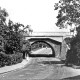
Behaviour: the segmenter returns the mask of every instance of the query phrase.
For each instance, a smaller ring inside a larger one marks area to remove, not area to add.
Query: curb
[[[31,61],[31,59],[27,60],[26,59],[24,60],[20,63],[14,65],[8,66],[7,66],[0,68],[0,74],[2,74],[13,71],[23,68]]]

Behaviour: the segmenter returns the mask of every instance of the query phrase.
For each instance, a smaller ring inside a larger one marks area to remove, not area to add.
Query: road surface
[[[66,68],[59,65],[60,64],[62,64],[62,62],[58,60],[57,60],[54,58],[46,58],[40,57],[42,58],[37,57],[39,58],[33,58],[29,64],[25,66],[26,67],[18,70],[17,70],[2,74],[0,74],[0,80],[58,80],[63,78],[67,76],[69,76],[73,73],[68,69],[66,69]],[[49,53],[50,52],[49,49],[45,49],[41,51],[40,50],[39,54],[43,52],[43,53],[48,52]]]
[[[52,49],[50,48],[43,48],[39,50],[38,49],[36,53],[33,53],[36,51],[32,51],[31,55],[32,54],[52,54]],[[38,53],[38,51],[39,51],[39,52]]]

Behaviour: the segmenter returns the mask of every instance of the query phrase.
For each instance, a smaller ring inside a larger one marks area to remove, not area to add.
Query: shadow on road
[[[80,80],[80,75],[78,76],[70,77],[62,79],[59,80]]]
[[[60,61],[41,61],[43,62],[39,62],[37,63],[46,64],[51,64],[49,65],[54,64],[64,64],[64,62]]]

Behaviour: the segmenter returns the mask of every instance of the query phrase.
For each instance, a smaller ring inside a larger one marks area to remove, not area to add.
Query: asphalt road
[[[54,58],[46,58],[40,57],[42,58],[37,57],[39,58],[33,58],[30,63],[26,66],[25,67],[25,68],[14,71],[8,72],[9,73],[0,74],[0,80],[58,80],[63,78],[73,73],[68,69],[67,69],[63,66],[61,66],[62,62],[58,60],[57,60]],[[45,53],[49,52],[47,53],[52,52],[48,49],[45,49],[41,51],[38,53],[43,53],[41,52]]]

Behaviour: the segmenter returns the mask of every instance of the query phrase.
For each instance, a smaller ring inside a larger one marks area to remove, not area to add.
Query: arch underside
[[[30,57],[55,57],[56,56],[56,52],[53,46],[54,43],[58,45],[61,45],[61,43],[59,43],[59,42],[48,39],[32,39],[28,41],[32,41],[34,42],[30,45],[33,45],[37,43],[37,42],[41,42],[46,44],[51,48],[52,52],[52,54],[31,54],[30,52]]]

